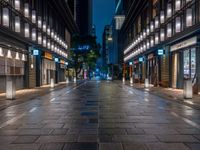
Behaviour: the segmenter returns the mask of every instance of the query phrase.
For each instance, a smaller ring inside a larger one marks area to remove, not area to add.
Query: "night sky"
[[[93,0],[93,24],[97,25],[96,26],[96,32],[98,40],[98,43],[99,41],[101,45],[102,43],[102,35],[105,24],[106,25],[111,23],[114,13],[115,9],[115,0]]]

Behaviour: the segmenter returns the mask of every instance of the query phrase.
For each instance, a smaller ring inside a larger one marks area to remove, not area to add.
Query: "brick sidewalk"
[[[82,83],[82,81],[78,81],[76,84],[72,82],[71,82],[68,84],[64,83],[66,82],[62,82],[60,83],[55,85],[55,88],[51,88],[50,85],[47,85],[31,89],[24,89],[16,91],[16,96],[15,100],[6,100],[6,95],[5,93],[1,93],[0,96],[0,110],[2,110],[10,106],[17,105],[32,99],[43,96],[51,92],[52,91],[58,90],[63,88],[67,85],[72,88],[78,84]]]
[[[193,95],[193,98],[191,99],[184,99],[183,94],[183,90],[181,89],[166,88],[160,87],[156,87],[150,86],[148,89],[150,93],[166,99],[175,101],[197,109],[200,109],[200,94],[198,95]],[[144,88],[144,84],[135,83],[131,86],[133,87],[140,90],[147,90]],[[130,84],[127,80],[126,83],[126,85],[130,86]]]

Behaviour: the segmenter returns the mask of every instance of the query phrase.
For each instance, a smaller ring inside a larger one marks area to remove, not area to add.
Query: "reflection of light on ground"
[[[129,93],[132,94],[133,94],[133,92],[129,90]]]
[[[29,111],[31,113],[37,110],[37,107],[35,107],[33,108]]]
[[[148,102],[149,102],[149,99],[148,98],[144,98],[145,101]]]
[[[145,88],[145,91],[151,91],[147,88]]]
[[[188,100],[185,100],[183,101],[189,104],[194,105],[194,103],[193,102]]]

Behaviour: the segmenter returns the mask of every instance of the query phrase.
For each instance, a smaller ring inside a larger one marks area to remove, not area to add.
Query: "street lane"
[[[163,99],[149,93],[148,90],[142,91],[134,89],[130,86],[124,85],[118,82],[94,81],[88,81],[71,89],[65,88],[50,93],[46,95],[24,103],[7,108],[0,113],[0,150],[15,149],[51,150],[94,150],[98,149],[103,150],[128,150],[147,149],[154,150],[164,149],[175,150],[200,149],[200,111],[181,104]]]

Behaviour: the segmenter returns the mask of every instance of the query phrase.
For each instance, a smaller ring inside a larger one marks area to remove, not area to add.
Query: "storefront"
[[[171,64],[172,68],[171,73],[171,77],[172,81],[171,86],[174,88],[183,88],[184,80],[187,79],[191,79],[193,83],[193,85],[195,84],[197,76],[197,53],[199,53],[198,48],[197,42],[197,38],[196,36],[189,39],[183,41],[171,46],[170,49],[172,62],[171,60]]]
[[[42,83],[43,85],[50,84],[51,79],[53,78],[55,82],[55,78],[56,66],[55,62],[53,58],[53,55],[49,53],[45,52],[44,51],[44,56],[42,62],[42,69],[43,67],[42,72]]]
[[[158,70],[157,57],[153,54],[155,53],[152,53],[148,55],[147,58],[148,58],[147,63],[147,76],[149,80],[149,83],[155,85],[159,84],[158,83]]]
[[[0,47],[0,84],[0,93],[5,92],[6,90],[6,85],[8,80],[13,82],[13,83],[15,86],[16,90],[25,88],[26,87],[25,78],[25,63],[27,60],[27,56],[26,54],[21,52],[15,51],[15,49],[11,48],[10,49],[6,47]],[[23,51],[25,52],[25,50]]]

